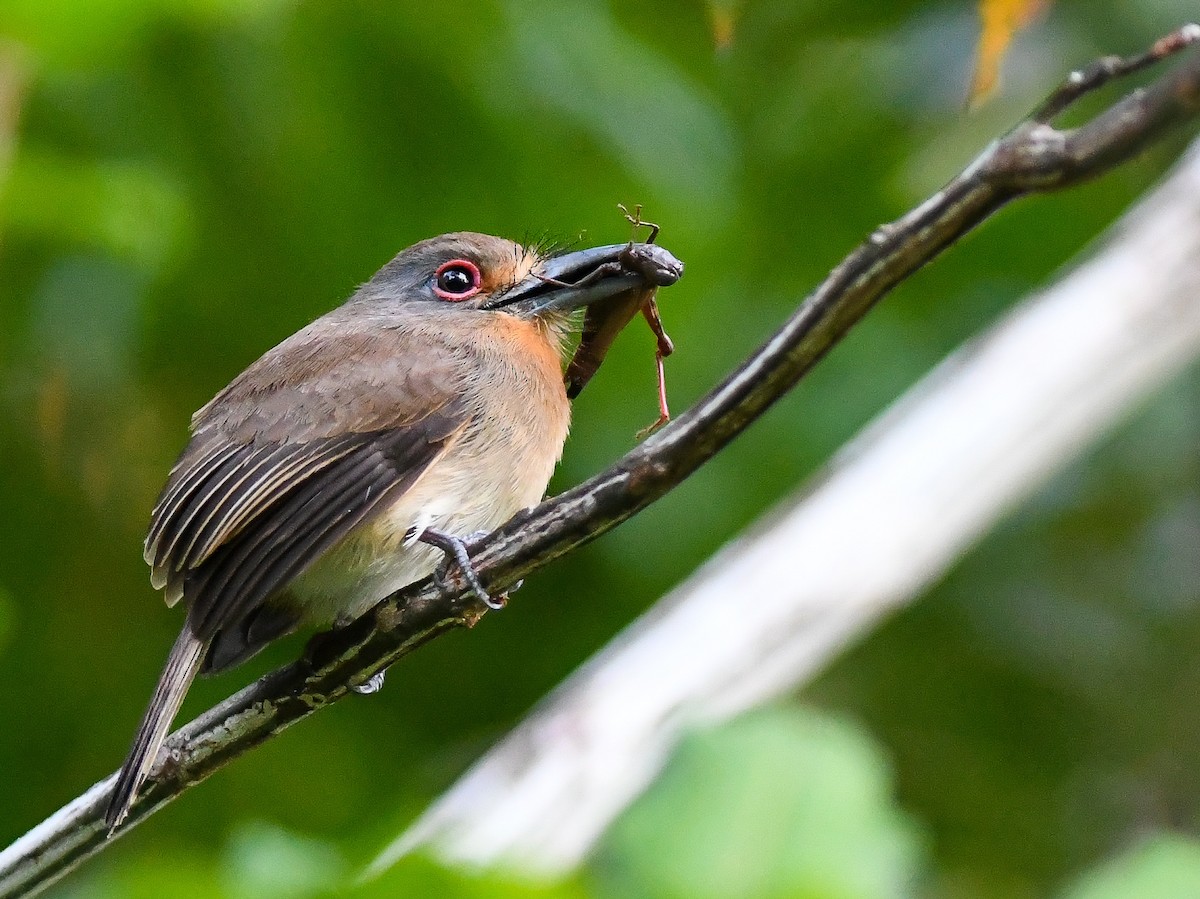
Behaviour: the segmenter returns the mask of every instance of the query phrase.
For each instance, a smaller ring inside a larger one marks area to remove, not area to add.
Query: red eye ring
[[[481,290],[482,282],[481,273],[477,265],[469,260],[460,258],[445,262],[437,268],[432,283],[434,293],[443,299],[454,302],[462,301],[473,297]]]

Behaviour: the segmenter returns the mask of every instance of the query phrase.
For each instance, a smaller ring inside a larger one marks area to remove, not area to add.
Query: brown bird
[[[345,303],[265,353],[192,417],[190,440],[171,473],[153,513],[144,551],[154,587],[164,589],[168,606],[183,601],[188,613],[117,780],[105,819],[112,832],[126,816],[195,675],[236,666],[271,641],[305,625],[350,622],[396,589],[429,575],[442,558],[455,560],[482,600],[492,603],[470,565],[462,539],[496,527],[542,498],[568,432],[569,414],[561,357],[574,309],[674,282],[683,265],[656,245],[650,266],[631,244],[594,248],[551,257],[502,238],[463,232],[423,241],[398,254]]]

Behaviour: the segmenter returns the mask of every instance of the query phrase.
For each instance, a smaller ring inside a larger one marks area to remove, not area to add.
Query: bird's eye
[[[466,259],[455,259],[444,263],[437,268],[433,281],[433,290],[441,298],[452,301],[461,301],[476,295],[481,288],[481,274],[477,265]]]

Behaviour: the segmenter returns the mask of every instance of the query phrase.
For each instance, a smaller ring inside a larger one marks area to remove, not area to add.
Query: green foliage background
[[[342,299],[401,247],[434,233],[465,228],[518,237],[614,242],[628,235],[615,203],[643,203],[689,271],[662,303],[678,351],[667,367],[674,408],[684,408],[762,341],[828,269],[872,228],[926,196],[1077,64],[1107,52],[1133,52],[1196,13],[1191,0],[1060,0],[1046,21],[1017,42],[1000,99],[970,116],[962,107],[976,25],[972,3],[927,0],[758,2],[483,0],[443,4],[348,0],[1,0],[0,89],[20,118],[0,144],[0,838],[5,844],[117,766],[181,619],[151,592],[139,550],[149,510],[197,407],[260,352]],[[1095,184],[1014,207],[898,291],[794,393],[734,446],[652,510],[530,581],[507,611],[426,648],[393,671],[378,698],[348,701],[264,746],[167,809],[57,888],[57,897],[393,895],[510,896],[1103,897],[1200,895],[1200,714],[1200,411],[1200,377],[1191,372],[1005,522],[919,602],[856,647],[792,702],[694,738],[573,882],[549,890],[455,874],[415,859],[372,886],[351,888],[356,871],[462,769],[562,677],[722,543],[808,477],[839,444],[946,353],[1064,265],[1167,167],[1183,136]],[[576,426],[552,490],[576,483],[618,456],[654,414],[651,335],[632,328],[576,406]],[[193,714],[300,650],[296,640],[194,690],[184,711]],[[734,20],[733,42],[714,47],[714,20]]]

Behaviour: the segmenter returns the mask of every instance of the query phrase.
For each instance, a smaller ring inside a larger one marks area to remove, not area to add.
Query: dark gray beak
[[[673,284],[682,275],[683,264],[665,249],[655,244],[630,243],[586,249],[552,257],[542,262],[529,276],[506,291],[492,297],[482,308],[499,309],[527,318],[550,312],[568,312],[623,293]]]

